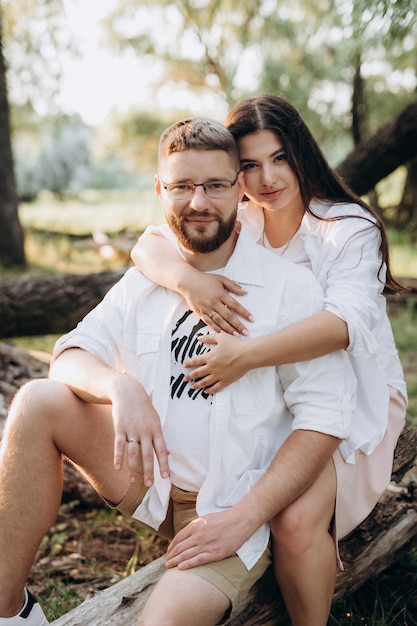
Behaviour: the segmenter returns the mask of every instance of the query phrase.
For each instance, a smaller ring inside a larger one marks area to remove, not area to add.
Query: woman
[[[258,243],[294,262],[306,265],[316,276],[325,294],[323,311],[293,326],[264,337],[250,340],[250,313],[230,295],[243,295],[240,287],[222,276],[202,275],[182,261],[163,237],[144,236],[131,254],[137,265],[153,280],[181,293],[195,312],[217,332],[203,339],[213,349],[188,362],[193,387],[216,393],[253,368],[311,359],[339,349],[347,350],[358,381],[358,400],[349,441],[344,441],[333,456],[337,488],[333,535],[336,541],[346,535],[369,514],[390,480],[394,447],[405,421],[406,391],[403,375],[386,310],[384,291],[397,291],[400,287],[390,272],[386,234],[378,215],[348,188],[330,167],[301,117],[291,105],[277,96],[267,95],[245,99],[236,105],[227,116],[226,125],[238,142],[248,201],[240,211],[239,220]],[[319,555],[312,555],[309,566],[305,567],[309,533],[313,533],[322,522],[318,511],[311,511],[311,499],[302,497],[271,520],[276,574],[293,624],[325,624],[333,592],[334,576],[321,569]],[[313,595],[319,608],[314,615],[307,607],[313,603]],[[247,335],[246,341],[238,338],[239,334]],[[246,326],[236,314],[247,319]],[[301,567],[305,575],[298,574]]]

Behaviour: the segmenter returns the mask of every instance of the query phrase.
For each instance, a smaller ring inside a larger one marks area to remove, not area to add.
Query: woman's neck
[[[286,211],[269,211],[264,209],[264,233],[271,246],[275,248],[280,248],[289,242],[294,236],[300,227],[305,210],[303,209],[284,212]]]

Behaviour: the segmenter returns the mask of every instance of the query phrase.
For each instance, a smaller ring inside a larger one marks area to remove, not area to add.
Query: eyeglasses
[[[202,186],[207,196],[211,198],[218,198],[227,197],[234,185],[236,184],[239,174],[238,172],[234,181],[231,181],[226,179],[212,180],[202,183],[183,182],[171,183],[167,183],[161,180],[164,189],[166,189],[170,197],[175,200],[186,199],[192,198],[195,192],[196,187]]]

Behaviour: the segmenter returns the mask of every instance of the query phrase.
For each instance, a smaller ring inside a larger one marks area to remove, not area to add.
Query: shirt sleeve
[[[374,355],[378,349],[374,331],[380,321],[381,309],[385,307],[383,292],[386,269],[381,263],[380,247],[381,235],[374,223],[357,217],[348,217],[332,222],[328,222],[322,241],[326,256],[320,268],[321,280],[319,279],[325,291],[324,308],[347,322],[349,337],[348,350],[355,356]]]
[[[176,237],[172,231],[167,224],[163,224],[158,226],[153,225],[149,225],[141,236],[151,234],[162,236],[167,239],[174,249],[182,256],[178,241]]]
[[[349,438],[352,413],[356,402],[356,379],[348,356],[345,351],[342,350],[311,360],[278,366],[279,377],[284,391],[284,399],[293,417],[292,429],[314,430],[345,440]],[[316,280],[306,268],[298,268],[306,271],[299,272],[297,278],[297,290],[287,288],[281,308],[287,311],[287,320],[282,320],[284,326],[307,317],[322,309],[322,292]]]
[[[122,341],[126,286],[129,281],[129,274],[131,278],[136,270],[132,268],[127,275],[112,287],[101,302],[85,316],[74,329],[57,340],[53,350],[52,361],[56,359],[64,350],[71,348],[81,348],[96,356],[108,365],[118,370],[122,369],[120,348]]]

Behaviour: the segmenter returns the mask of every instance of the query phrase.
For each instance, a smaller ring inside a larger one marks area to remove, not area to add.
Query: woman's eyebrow
[[[272,158],[280,154],[281,153],[285,152],[284,148],[279,148],[271,154],[270,154],[268,158]],[[258,160],[254,158],[253,159],[247,158],[246,159],[242,158],[241,158],[240,161],[241,163],[250,162],[254,162]]]

